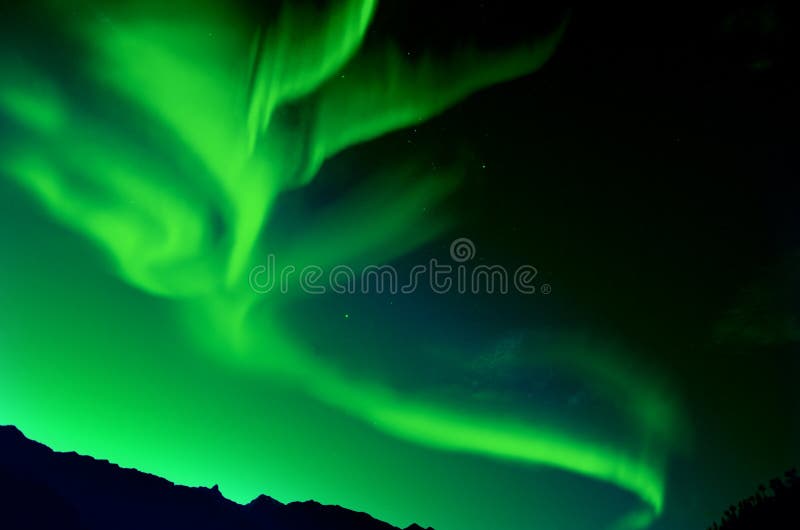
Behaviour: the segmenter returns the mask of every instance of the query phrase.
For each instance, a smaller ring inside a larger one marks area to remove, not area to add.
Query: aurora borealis
[[[264,492],[282,501],[310,499],[347,506],[403,527],[414,521],[443,530],[555,528],[684,528],[702,524],[733,495],[797,459],[796,398],[782,382],[797,380],[797,214],[778,175],[791,171],[775,109],[742,104],[734,128],[774,131],[761,139],[724,137],[724,110],[699,110],[704,96],[666,86],[675,101],[660,101],[643,79],[665,84],[658,66],[637,75],[615,57],[647,52],[612,39],[594,50],[589,14],[542,11],[540,22],[523,19],[521,8],[470,6],[447,27],[445,9],[358,0],[257,5],[251,2],[85,2],[4,8],[0,74],[0,195],[3,207],[0,343],[0,419],[57,450],[74,450],[186,484],[218,485],[225,496],[242,503]],[[292,268],[385,265],[406,271],[433,258],[446,261],[451,240],[466,236],[477,243],[474,264],[533,265],[552,293],[361,293],[255,292],[248,276],[271,255]],[[765,73],[723,63],[740,88],[733,100],[784,101],[776,33],[762,32],[777,64]],[[669,106],[712,115],[691,128],[670,115]],[[733,32],[741,19],[702,15]]]

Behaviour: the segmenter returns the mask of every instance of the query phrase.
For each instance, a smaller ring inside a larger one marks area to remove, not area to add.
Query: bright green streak
[[[304,353],[301,347],[278,343],[279,332],[271,332],[270,350],[285,351],[283,355],[266,359],[245,359],[243,363],[251,369],[268,363],[269,372],[281,374],[288,379],[295,379],[311,393],[326,401],[365,419],[382,430],[408,440],[440,449],[465,452],[533,464],[546,464],[615,484],[638,495],[650,508],[649,514],[622,526],[634,528],[646,525],[663,510],[664,489],[663,462],[659,454],[636,454],[589,439],[575,432],[568,432],[546,423],[535,425],[495,419],[453,410],[431,403],[418,403],[394,394],[386,388],[345,378],[334,369]],[[314,374],[313,379],[308,379],[308,374]]]
[[[429,56],[412,65],[397,48],[360,50],[376,6],[372,0],[348,0],[336,4],[323,16],[288,6],[271,26],[253,25],[215,5],[182,5],[187,12],[179,18],[165,16],[157,6],[117,8],[106,20],[89,10],[81,16],[63,13],[67,31],[87,52],[71,74],[91,92],[106,96],[102,103],[75,100],[62,79],[34,60],[18,60],[26,54],[0,54],[0,112],[16,126],[16,135],[0,149],[2,171],[16,179],[56,219],[94,243],[106,255],[121,278],[141,291],[171,299],[198,345],[239,369],[301,388],[319,400],[394,436],[433,448],[557,467],[616,485],[637,495],[654,515],[661,512],[664,498],[663,455],[622,450],[552,426],[496,421],[431,403],[410,402],[377,384],[354,380],[318,359],[276,325],[268,329],[258,323],[274,321],[280,300],[258,298],[248,290],[247,273],[270,243],[267,219],[281,192],[310,181],[326,160],[343,149],[427,119],[481,88],[534,71],[551,55],[559,36],[492,56],[469,50],[442,63]],[[388,259],[436,236],[448,223],[423,223],[417,213],[445,197],[456,181],[452,178],[409,179],[398,170],[328,213],[305,238],[276,253],[299,268],[306,264],[326,265]],[[124,452],[134,464],[191,483],[197,471],[173,466],[154,454]],[[256,309],[273,318],[247,318]],[[125,439],[108,444],[119,452]],[[0,412],[15,414],[8,402]],[[92,433],[90,423],[75,429]]]

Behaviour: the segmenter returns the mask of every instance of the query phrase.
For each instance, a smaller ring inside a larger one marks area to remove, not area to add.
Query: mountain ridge
[[[401,530],[366,513],[347,509],[337,505],[324,505],[314,501],[282,503],[263,493],[246,504],[240,504],[224,497],[216,484],[210,488],[178,485],[165,478],[74,452],[56,452],[45,445],[29,439],[16,427],[0,425],[0,528],[59,528],[73,530],[138,529],[146,527],[153,530],[187,528],[198,530],[236,529],[253,530]],[[404,530],[424,530],[420,525],[413,524]]]

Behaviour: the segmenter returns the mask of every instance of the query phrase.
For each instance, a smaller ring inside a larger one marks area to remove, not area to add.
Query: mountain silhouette
[[[311,501],[285,504],[262,494],[244,506],[225,498],[216,485],[211,488],[179,486],[159,477],[72,452],[66,453],[54,452],[46,446],[28,439],[14,426],[0,426],[0,528],[8,530],[50,528],[69,530],[147,529],[244,530],[399,530],[394,526],[375,519],[367,514]],[[424,530],[420,526],[413,524],[406,530]]]

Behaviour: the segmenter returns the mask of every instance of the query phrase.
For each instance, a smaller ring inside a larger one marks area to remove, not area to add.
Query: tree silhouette
[[[724,512],[721,523],[714,523],[708,530],[766,530],[792,528],[800,527],[800,478],[796,469],[791,469],[785,473],[783,478],[774,478],[769,483],[769,488],[761,484],[755,494],[730,507]]]

